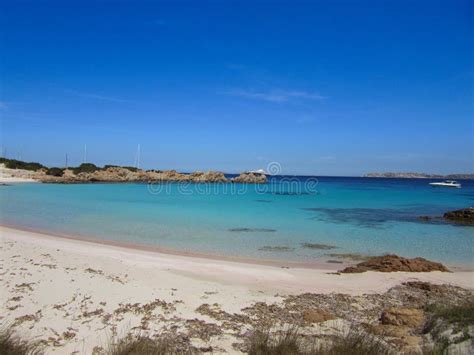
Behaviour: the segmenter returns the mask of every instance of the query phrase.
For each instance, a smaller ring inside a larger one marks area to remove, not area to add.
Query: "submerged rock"
[[[446,212],[443,216],[443,218],[452,221],[459,223],[474,225],[474,207],[470,207],[468,208]]]
[[[236,183],[257,183],[255,184],[267,183],[267,179],[266,175],[262,174],[250,173],[243,173],[238,176],[231,179],[231,182]]]
[[[259,251],[278,252],[289,252],[294,250],[294,248],[286,246],[264,246],[258,249]]]
[[[336,246],[323,244],[317,243],[303,243],[300,245],[304,248],[310,249],[327,250],[338,248]]]
[[[231,228],[227,230],[231,232],[276,232],[276,229],[264,228]]]
[[[370,258],[369,260],[360,263],[355,266],[350,266],[339,272],[346,273],[361,273],[367,271],[390,272],[402,271],[407,272],[428,272],[435,271],[450,272],[445,266],[440,263],[430,261],[420,257],[409,259],[392,254],[383,256]]]

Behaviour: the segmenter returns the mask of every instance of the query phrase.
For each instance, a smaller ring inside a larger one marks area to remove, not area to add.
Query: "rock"
[[[228,181],[224,174],[220,172],[210,171],[209,171],[204,173],[202,172],[197,172],[190,174],[189,178],[190,177],[191,181],[196,182],[226,182]]]
[[[384,325],[400,326],[404,326],[415,329],[420,329],[423,327],[425,319],[423,310],[418,309],[414,308],[396,307],[392,307],[383,311],[381,318],[381,323]]]
[[[406,326],[398,326],[387,324],[379,324],[377,325],[372,327],[372,332],[377,335],[391,337],[400,338],[405,337],[410,335],[410,328]]]
[[[267,178],[266,175],[262,174],[250,173],[243,173],[236,177],[232,178],[230,182],[237,183],[254,183],[258,184],[265,183],[267,182]]]
[[[336,318],[335,316],[328,312],[320,309],[312,309],[304,311],[303,316],[303,320],[308,323],[319,323],[334,319]]]
[[[152,170],[148,171],[123,167],[113,166],[102,169],[91,172],[82,172],[75,175],[71,169],[65,169],[63,176],[52,176],[41,173],[36,173],[35,178],[40,181],[47,183],[77,183],[100,182],[189,182],[204,183],[229,182],[223,173],[211,171],[207,172],[197,172],[190,174],[183,174],[174,170],[164,171],[156,171]]]
[[[399,338],[395,341],[390,342],[397,344],[403,354],[420,354],[420,347],[423,341],[421,337],[419,336],[405,336],[400,338]]]
[[[452,221],[459,223],[468,224],[474,224],[474,207],[470,207],[468,208],[446,212],[443,216],[443,218]]]
[[[405,272],[428,272],[435,271],[450,272],[445,266],[440,263],[430,261],[419,257],[411,259],[405,258],[392,254],[383,256],[370,258],[369,260],[360,263],[355,266],[350,266],[339,272],[346,273],[359,273],[367,271],[390,272],[402,271]]]
[[[418,220],[423,221],[428,221],[432,220],[432,217],[428,216],[420,216],[419,215]]]

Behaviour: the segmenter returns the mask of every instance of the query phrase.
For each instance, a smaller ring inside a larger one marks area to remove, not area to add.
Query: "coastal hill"
[[[470,179],[468,180],[474,179],[474,174],[451,174],[447,175],[431,174],[420,173],[406,172],[386,172],[382,173],[376,172],[372,172],[374,173],[369,173],[364,175],[364,177],[381,178],[404,178],[439,179]]]
[[[252,173],[243,173],[233,179],[228,179],[222,172],[210,171],[206,172],[180,173],[174,170],[145,170],[132,167],[109,165],[103,167],[99,167],[91,163],[84,163],[77,167],[62,168],[54,167],[49,168],[39,163],[0,158],[1,175],[16,179],[31,180],[47,183],[79,183],[112,182],[116,183],[125,182],[180,182],[203,183],[266,183],[267,179],[264,174]]]

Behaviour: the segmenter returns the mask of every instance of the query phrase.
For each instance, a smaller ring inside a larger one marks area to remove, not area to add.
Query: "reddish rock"
[[[403,326],[411,328],[418,329],[422,328],[425,320],[423,311],[419,309],[414,308],[396,307],[392,307],[383,311],[381,318],[381,323],[384,325],[399,326]]]
[[[445,266],[440,263],[430,261],[419,257],[411,259],[405,258],[392,254],[383,256],[370,258],[369,260],[360,263],[355,266],[350,266],[341,271],[343,273],[361,273],[367,271],[390,272],[402,271],[405,272],[428,272],[435,271],[450,272]]]

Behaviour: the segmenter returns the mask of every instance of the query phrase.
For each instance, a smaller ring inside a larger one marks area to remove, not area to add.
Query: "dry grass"
[[[281,332],[271,333],[268,329],[262,330],[255,330],[247,340],[249,345],[248,352],[251,355],[356,355],[390,355],[394,353],[383,340],[352,328],[340,336],[333,339],[333,341],[325,345],[317,345],[315,338],[305,337],[301,335],[296,327],[291,327]]]
[[[389,355],[394,353],[383,340],[374,336],[353,328],[350,328],[348,332],[334,339],[334,340],[330,345],[321,347],[313,353],[316,355],[345,355],[343,354],[352,355]]]
[[[176,354],[177,352],[172,341],[167,337],[152,338],[144,336],[133,336],[129,335],[116,342],[111,343],[107,351],[107,355],[155,355]]]
[[[474,325],[474,300],[470,300],[463,304],[454,306],[436,305],[427,306],[426,311],[429,315],[429,318],[425,326],[425,332],[431,332],[440,322],[451,325],[460,330]]]
[[[303,344],[299,341],[298,328],[294,327],[291,327],[280,333],[272,334],[270,329],[258,329],[253,331],[248,339],[249,346],[248,351],[249,355],[264,355],[268,354],[277,355],[297,355],[303,353]]]
[[[0,355],[38,355],[43,354],[38,343],[30,342],[23,339],[13,332],[12,328],[8,328],[0,331]]]
[[[437,304],[426,307],[426,311],[428,318],[424,328],[424,333],[430,333],[435,343],[433,348],[425,350],[424,354],[434,355],[445,354],[447,349],[450,345],[459,343],[473,338],[472,331],[474,324],[474,300],[472,299],[460,305],[441,305]],[[450,337],[446,336],[446,332],[451,333]]]

